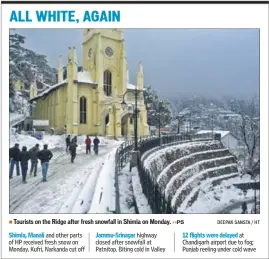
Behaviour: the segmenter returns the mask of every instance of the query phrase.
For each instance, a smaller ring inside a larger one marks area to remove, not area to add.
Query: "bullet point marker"
[[[14,222],[11,220],[9,220],[9,224],[12,224]]]

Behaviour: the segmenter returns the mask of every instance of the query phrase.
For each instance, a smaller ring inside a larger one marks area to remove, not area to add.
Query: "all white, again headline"
[[[31,12],[27,10],[25,11],[18,11],[12,10],[10,17],[10,22],[23,23],[28,22],[70,22],[74,23],[85,22],[121,22],[120,15],[120,11],[116,10],[103,10],[99,11],[95,10],[91,11],[85,11],[82,17],[77,17],[75,10],[49,10],[51,11],[45,10],[36,10],[35,12]]]

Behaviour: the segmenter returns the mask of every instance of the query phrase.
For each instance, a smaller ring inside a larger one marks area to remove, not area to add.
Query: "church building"
[[[147,112],[143,96],[144,84],[142,63],[140,62],[138,68],[136,85],[129,84],[124,38],[124,34],[122,29],[84,29],[83,34],[83,49],[82,70],[79,72],[78,65],[77,53],[75,48],[68,48],[67,72],[64,77],[62,58],[60,55],[58,74],[58,83],[43,92],[38,94],[33,83],[30,90],[32,107],[32,116],[34,120],[49,120],[49,128],[53,128],[57,134],[93,135],[106,136],[109,138],[134,136],[134,115],[135,93],[137,90],[138,98],[137,105],[139,110],[138,121],[138,136],[140,137],[149,135],[149,127],[147,121]],[[126,108],[122,104],[126,103]]]

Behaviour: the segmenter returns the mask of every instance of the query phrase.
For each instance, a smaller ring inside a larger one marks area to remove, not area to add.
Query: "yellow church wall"
[[[93,91],[92,87],[86,84],[79,84],[78,89],[78,106],[80,109],[80,98],[84,96],[85,98],[86,96],[86,124],[80,124],[80,114],[78,114],[78,116],[79,126],[78,131],[80,135],[84,135],[91,134],[95,129],[93,121],[93,105],[92,101]]]
[[[52,92],[51,96],[50,94],[49,103],[49,109],[50,117],[49,115],[50,121],[50,127],[54,128],[56,134],[63,134],[64,132],[65,121],[66,113],[65,115],[66,103],[66,99],[65,101],[66,95],[66,89],[65,87],[61,87]]]
[[[93,80],[96,81],[96,69],[94,69],[96,65],[97,44],[97,37],[96,37],[87,42],[88,43],[83,43],[83,50],[82,52],[83,58],[82,60],[84,69],[87,71],[91,71],[91,75]],[[91,58],[89,58],[89,51],[91,48]]]
[[[59,121],[58,125],[59,124],[57,128],[57,131],[61,133],[64,133],[64,127],[66,124],[66,87],[59,87],[61,88],[57,89],[58,97],[58,109],[59,115],[56,117],[60,120]]]
[[[55,128],[55,133],[60,134],[64,133],[64,129],[66,113],[65,111],[66,103],[66,87],[61,87],[53,91],[48,95],[41,97],[36,100],[35,101],[35,107],[33,110],[33,119],[36,120],[49,120],[49,126],[45,127],[41,126],[46,130],[47,130],[51,128]],[[39,128],[41,127],[36,127]]]

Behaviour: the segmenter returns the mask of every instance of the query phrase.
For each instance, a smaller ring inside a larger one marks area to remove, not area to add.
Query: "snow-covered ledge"
[[[210,184],[216,182],[233,178],[238,176],[238,171],[235,157],[218,141],[201,141],[197,140],[196,142],[186,142],[171,146],[165,147],[160,150],[146,154],[142,162],[144,169],[150,174],[151,178],[155,180],[159,184],[161,192],[165,194],[165,198],[172,197],[172,207],[177,209],[183,206],[185,210],[195,202],[198,197],[200,188],[206,181]]]
[[[114,150],[109,153],[106,158],[103,166],[100,172],[96,185],[93,198],[91,203],[91,207],[88,213],[113,213],[116,211],[115,184],[115,156],[117,149],[118,148],[114,148]]]

